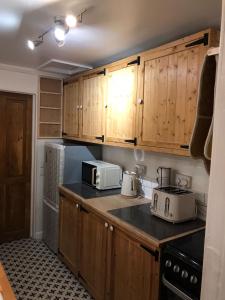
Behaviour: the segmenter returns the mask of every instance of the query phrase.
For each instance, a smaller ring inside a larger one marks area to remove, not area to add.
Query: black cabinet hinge
[[[104,68],[102,71],[98,72],[97,71],[97,75],[104,75],[105,77],[106,73],[106,69]]]
[[[180,148],[185,149],[189,149],[189,145],[182,144],[184,145],[180,145]]]
[[[203,37],[197,40],[190,43],[185,46],[186,48],[191,47],[202,44],[204,44],[204,46],[207,46],[209,41],[209,34],[207,33],[205,33]]]
[[[63,133],[61,134],[66,136],[68,134],[64,132],[61,132]]]
[[[155,261],[158,261],[159,259],[159,251],[157,250],[152,250],[143,245],[140,245],[142,249],[143,249],[155,258]]]
[[[100,141],[104,142],[104,135],[100,136],[96,136],[95,139],[102,140]]]
[[[127,64],[127,66],[134,65],[136,65],[134,64],[140,65],[140,56],[138,56],[137,59],[132,61]]]
[[[133,139],[126,139],[124,140],[125,142],[134,144],[136,147],[137,143],[137,138],[136,137]]]

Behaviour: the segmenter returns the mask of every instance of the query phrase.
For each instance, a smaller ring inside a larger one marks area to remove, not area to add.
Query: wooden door
[[[68,84],[64,86],[64,110],[63,135],[65,135],[73,137],[78,137],[79,135],[79,119],[80,99],[80,85],[79,81],[75,81],[74,83]]]
[[[188,148],[195,120],[196,113],[197,97],[200,73],[204,56],[208,48],[202,45],[185,49],[185,45],[179,48],[167,49],[144,56],[141,60],[140,76],[142,77],[142,83],[140,96],[143,100],[140,105],[140,119],[139,144],[141,145],[181,150]]]
[[[135,130],[135,123],[137,92],[137,65],[126,66],[122,65],[109,69],[108,73],[107,92],[107,106],[106,129],[106,141],[111,142],[123,143],[132,142],[135,138],[136,131]]]
[[[103,220],[93,214],[81,209],[81,218],[80,257],[80,274],[81,278],[88,288],[91,293],[95,299],[101,300],[105,300],[106,267],[107,243],[107,228],[106,228]]]
[[[99,72],[94,74],[89,75],[83,78],[82,99],[82,138],[87,139],[98,141],[104,141],[104,122],[105,108],[106,86],[106,80],[104,72]]]
[[[61,195],[60,198],[60,208],[59,213],[60,211],[59,228],[59,252],[65,264],[70,268],[73,273],[77,274],[78,270],[79,252],[79,204],[69,197],[65,197]]]
[[[144,300],[158,300],[159,280],[159,263],[154,256],[155,250],[144,246],[130,238],[119,230],[114,229],[112,241],[112,249],[111,276],[110,299],[113,300],[125,300],[123,299],[135,300],[139,299]]]
[[[29,237],[30,231],[30,211],[31,189],[31,151],[32,129],[32,97],[25,95],[6,93],[0,93],[0,242]]]

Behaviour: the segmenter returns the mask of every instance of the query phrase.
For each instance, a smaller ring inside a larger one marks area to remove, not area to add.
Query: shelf
[[[61,122],[40,122],[40,124],[54,125],[61,125]]]
[[[57,92],[50,92],[44,91],[40,91],[41,94],[45,94],[56,95],[61,95],[61,93]]]
[[[62,80],[53,78],[45,77],[40,77],[40,81],[39,94],[40,98],[39,105],[39,138],[60,138],[62,129]]]
[[[41,106],[40,105],[40,109],[46,109],[57,110],[61,110],[61,108],[55,107]]]

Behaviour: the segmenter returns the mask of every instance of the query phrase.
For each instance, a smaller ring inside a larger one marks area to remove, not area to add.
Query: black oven
[[[204,241],[205,231],[201,229],[201,231],[185,237],[178,239],[167,244],[164,249],[161,262],[161,291],[160,300],[200,300],[201,285],[202,273],[202,266],[204,247]]]

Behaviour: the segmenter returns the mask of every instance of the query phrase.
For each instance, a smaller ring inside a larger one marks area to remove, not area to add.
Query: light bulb
[[[27,45],[30,50],[34,50],[35,46],[34,42],[30,40],[28,40],[27,43]]]
[[[66,33],[64,28],[60,26],[56,26],[55,31],[54,29],[54,33],[56,40],[60,41],[64,41],[65,37],[65,35]]]
[[[77,18],[73,15],[67,15],[65,19],[65,21],[67,25],[67,26],[71,28],[76,26],[77,22]]]

